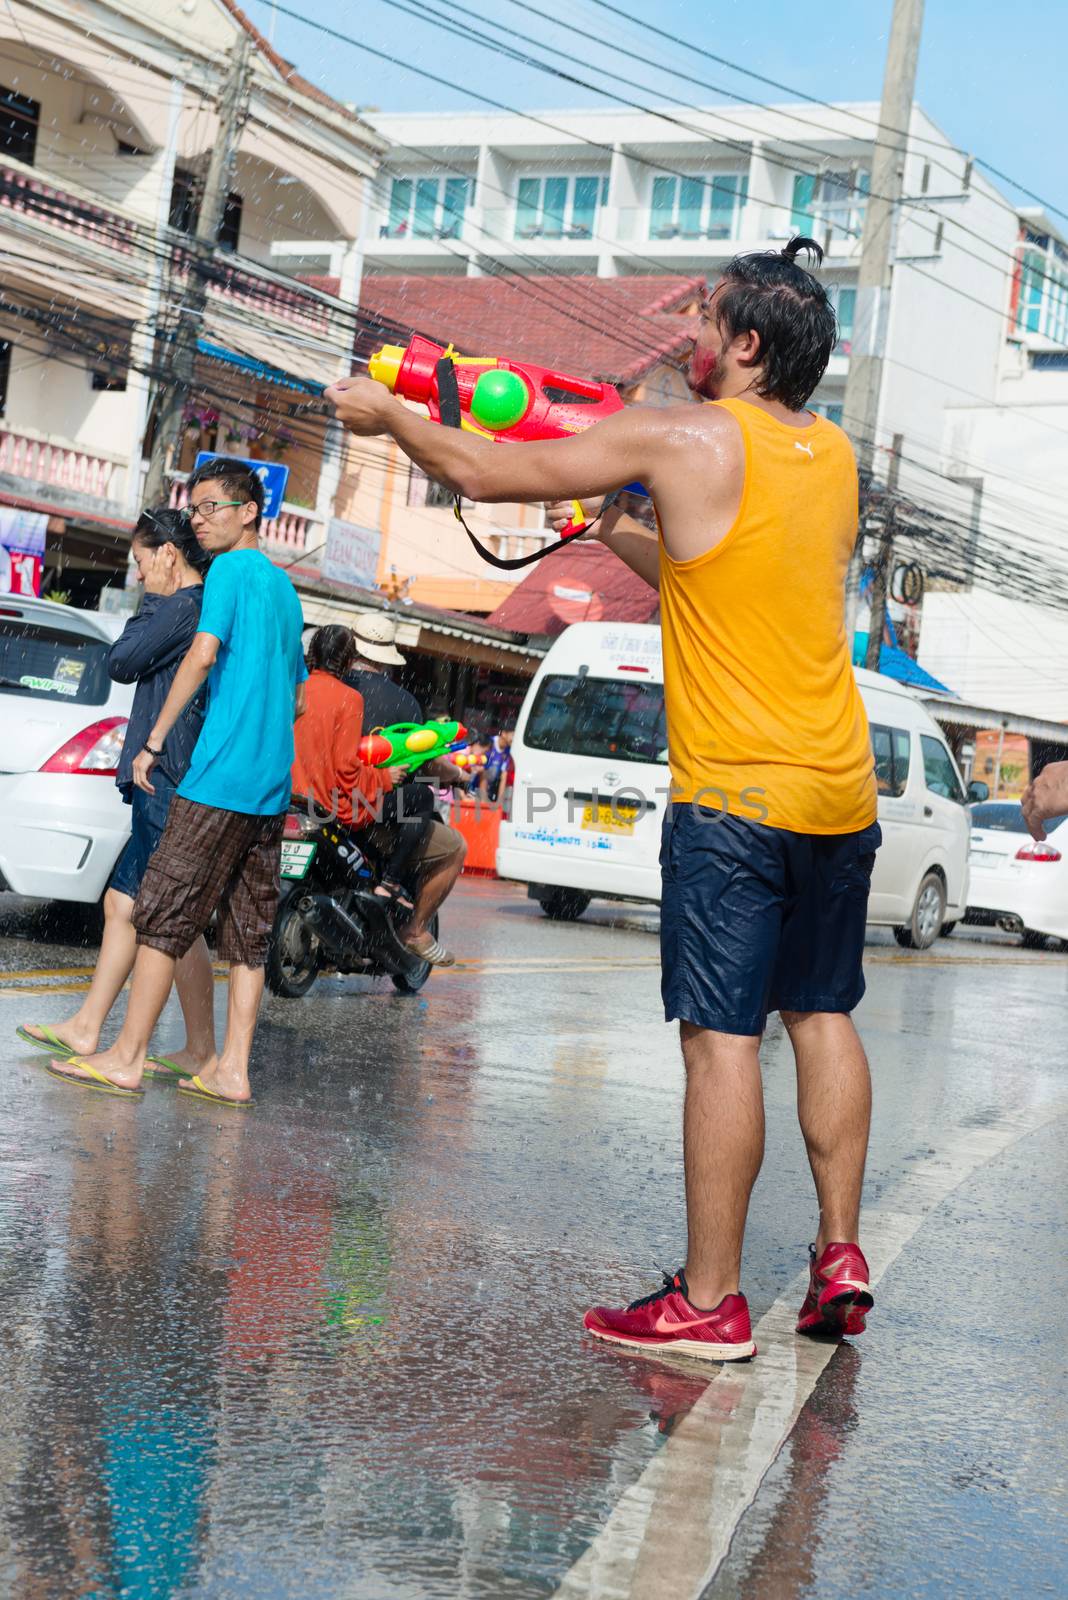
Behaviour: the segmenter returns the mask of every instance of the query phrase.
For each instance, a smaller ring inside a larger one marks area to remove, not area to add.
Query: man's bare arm
[[[338,419],[351,431],[360,435],[389,434],[427,475],[469,499],[482,502],[530,501],[603,494],[637,478],[651,488],[658,474],[676,463],[674,458],[690,444],[701,425],[699,407],[628,408],[574,436],[560,440],[499,444],[465,430],[446,428],[414,413],[373,380],[359,377],[339,381],[325,393],[336,407]]]
[[[590,533],[578,538],[599,540],[653,589],[659,590],[660,552],[658,535],[635,518],[612,506],[594,524]],[[548,520],[558,533],[572,518],[572,501],[556,502],[547,507]],[[584,504],[585,515],[591,518],[597,516],[598,506],[595,500]]]
[[[198,632],[177,671],[170,690],[147,742],[159,748],[175,726],[184,708],[206,681],[218,655],[219,641],[212,633]]]
[[[170,690],[146,742],[156,749],[160,749],[188,703],[206,681],[218,655],[219,641],[212,633],[198,632],[177,670]],[[134,784],[150,794],[155,792],[149,780],[149,773],[156,759],[146,747],[134,759],[132,774]]]

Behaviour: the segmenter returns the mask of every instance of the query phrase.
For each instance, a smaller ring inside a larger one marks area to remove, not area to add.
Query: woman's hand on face
[[[164,545],[153,552],[153,559],[143,570],[143,581],[145,592],[149,594],[168,596],[176,592],[179,585],[179,567],[177,553],[172,545]],[[166,559],[169,551],[171,559]]]

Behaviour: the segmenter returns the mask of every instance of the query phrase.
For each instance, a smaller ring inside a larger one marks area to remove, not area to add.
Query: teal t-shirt
[[[208,680],[208,702],[204,723],[187,772],[177,791],[182,797],[204,805],[254,815],[276,815],[286,809],[290,794],[290,774],[294,756],[295,689],[307,676],[301,645],[303,622],[300,601],[289,578],[258,549],[225,552],[215,558],[206,576],[198,631],[210,633],[220,641],[220,649]]]

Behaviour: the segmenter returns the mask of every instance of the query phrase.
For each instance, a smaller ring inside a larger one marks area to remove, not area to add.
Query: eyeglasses
[[[217,502],[210,500],[206,500],[195,505],[191,504],[184,508],[184,515],[191,521],[195,515],[206,519],[211,517],[220,509],[245,505],[246,501]]]

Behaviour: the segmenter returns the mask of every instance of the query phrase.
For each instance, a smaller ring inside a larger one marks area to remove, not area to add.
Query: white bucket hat
[[[393,618],[383,613],[367,613],[359,616],[354,624],[353,629],[360,655],[377,663],[404,665],[407,658],[395,647],[397,627]]]

